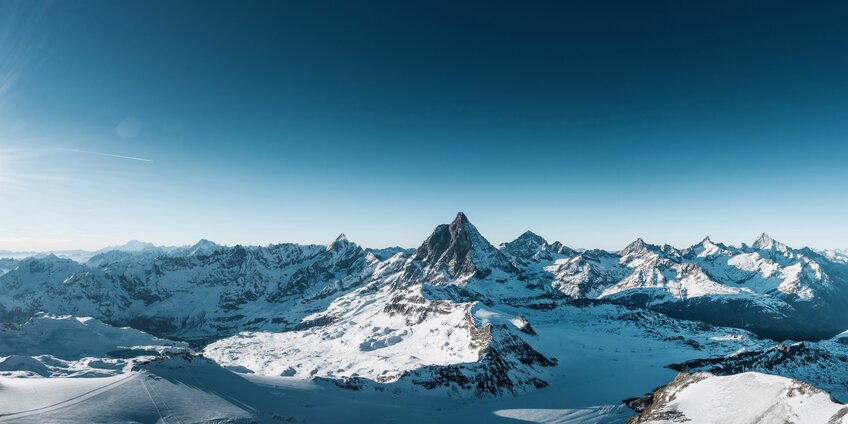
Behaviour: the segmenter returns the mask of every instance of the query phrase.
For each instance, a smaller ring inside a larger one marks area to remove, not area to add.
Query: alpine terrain
[[[369,249],[340,236],[326,245],[223,246],[204,239],[191,246],[165,248],[139,242],[95,252],[5,255],[0,265],[0,422],[452,422],[717,422],[775,422],[848,423],[848,333],[848,265],[843,252],[789,247],[764,234],[749,245],[730,246],[708,238],[686,249],[637,240],[618,251],[577,250],[528,232],[497,247],[490,243],[462,212],[451,223],[439,225],[417,248]]]

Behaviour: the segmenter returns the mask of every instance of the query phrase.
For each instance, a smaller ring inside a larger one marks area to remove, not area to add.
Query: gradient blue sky
[[[223,243],[265,244],[284,241],[326,243],[341,232],[365,246],[417,246],[437,224],[447,222],[461,209],[493,243],[508,241],[527,229],[571,246],[619,249],[637,237],[687,247],[707,235],[729,243],[750,242],[762,231],[795,246],[848,247],[848,2],[630,2],[330,2],[104,1],[0,2],[0,250],[95,248],[139,239],[172,246],[207,238]]]

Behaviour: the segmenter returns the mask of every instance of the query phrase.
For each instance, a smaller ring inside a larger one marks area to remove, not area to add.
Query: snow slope
[[[545,422],[616,423],[633,414],[622,406],[587,408],[571,408],[549,396],[537,398],[494,399],[471,403],[462,400],[386,391],[347,390],[322,381],[306,381],[281,377],[262,377],[234,374],[203,358],[187,356],[176,356],[138,364],[132,371],[117,377],[90,379],[55,378],[51,379],[11,379],[0,377],[0,422],[29,423],[58,422],[117,422],[268,423],[291,422],[322,423],[347,422],[399,422],[416,423],[473,422],[478,421],[512,423],[515,419]]]
[[[676,423],[680,422],[741,424],[780,423],[816,424],[823,423],[848,423],[848,406],[833,402],[827,393],[808,384],[787,378],[751,372],[728,376],[715,376],[709,373],[679,374],[671,383],[655,393],[652,404],[636,418],[632,419],[631,423]]]
[[[154,356],[169,352],[187,351],[186,343],[160,339],[134,329],[112,327],[92,318],[84,318],[39,314],[22,325],[7,323],[0,325],[0,376],[26,377],[31,376],[49,377],[54,376],[85,377],[99,377],[120,374],[130,359],[139,356]]]
[[[769,344],[759,349],[751,349],[719,357],[705,357],[681,363],[672,364],[671,368],[680,371],[704,371],[719,375],[727,375],[751,371],[779,375],[803,381],[829,391],[834,398],[843,403],[848,402],[848,339],[844,333],[831,339],[817,342],[791,342],[776,344]]]

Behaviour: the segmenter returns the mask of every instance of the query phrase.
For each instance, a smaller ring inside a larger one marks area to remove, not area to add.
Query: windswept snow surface
[[[808,384],[795,380],[753,372],[727,376],[714,376],[708,373],[682,374],[655,395],[653,404],[635,422],[644,423],[669,424],[683,422],[694,423],[760,424],[764,423],[833,424],[848,423],[848,406],[833,402],[827,393]]]
[[[242,376],[228,371],[205,359],[196,357],[174,357],[137,365],[132,372],[116,377],[92,379],[10,379],[0,377],[0,422],[21,423],[67,422],[212,423],[269,423],[292,422],[321,423],[352,422],[394,422],[417,423],[472,422],[514,423],[516,419],[534,422],[616,423],[633,414],[623,406],[551,409],[548,405],[557,403],[551,393],[540,397],[489,399],[471,403],[462,400],[384,391],[353,391],[339,388],[330,383],[279,377]],[[6,402],[10,399],[26,399],[23,403]]]
[[[0,326],[0,376],[14,376],[18,377],[35,376],[45,377],[56,376],[85,377],[99,377],[120,374],[130,358],[141,356],[156,356],[168,352],[180,352],[188,349],[185,343],[161,339],[131,328],[115,328],[92,318],[39,314],[21,325],[6,322]]]

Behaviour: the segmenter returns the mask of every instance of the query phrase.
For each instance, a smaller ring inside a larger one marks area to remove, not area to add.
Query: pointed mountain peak
[[[763,232],[758,239],[754,240],[754,243],[750,246],[756,249],[770,249],[774,243],[774,239],[767,234]]]
[[[341,233],[334,241],[326,245],[326,250],[331,251],[343,249],[348,246],[357,246],[348,240],[344,233]]]
[[[709,236],[707,236],[699,242],[686,249],[682,252],[684,255],[705,256],[709,256],[726,250],[727,248],[724,244],[713,242]]]
[[[771,237],[764,232],[760,236],[760,237],[753,242],[752,247],[760,249],[770,248],[774,241]]]
[[[644,242],[643,238],[639,238],[631,243],[622,250],[620,251],[620,255],[625,256],[630,254],[639,253],[647,251],[650,245]]]
[[[451,225],[460,225],[470,223],[465,213],[460,211],[457,214]]]
[[[468,220],[464,213],[459,212],[451,224],[437,226],[433,232],[415,252],[413,259],[422,261],[426,267],[437,272],[444,271],[451,278],[456,278],[464,276],[484,276],[491,272],[491,268],[508,268],[511,264],[505,255],[489,243]]]
[[[217,244],[207,239],[201,239],[192,247],[214,247],[218,246]]]
[[[451,233],[460,234],[466,233],[476,240],[481,240],[486,243],[479,243],[484,244],[491,246],[487,240],[481,236],[476,227],[469,220],[463,212],[458,212],[455,218],[448,226]]]
[[[529,230],[527,230],[519,236],[516,240],[533,240],[542,243],[547,243],[547,241],[542,237],[536,234]]]
[[[189,248],[189,255],[208,255],[219,249],[221,246],[209,240],[205,239],[201,239],[194,245]]]
[[[565,245],[558,241],[554,241],[556,242],[550,244],[550,247],[553,252],[567,256],[572,256],[577,253],[577,251]]]
[[[543,246],[547,247],[549,245],[547,241],[542,237],[529,230],[521,234],[517,238],[510,242],[505,243],[501,246],[507,248],[510,246],[516,246],[520,245],[525,246]]]
[[[551,247],[545,239],[538,235],[528,230],[512,241],[501,245],[501,250],[516,258],[528,260],[542,256],[550,260],[550,252]]]
[[[646,248],[646,244],[642,238],[637,238],[634,242],[630,243],[625,249],[642,249]]]
[[[785,251],[787,248],[787,246],[775,240],[765,233],[762,233],[758,239],[754,241],[751,247],[755,249],[765,250],[776,249],[774,250]]]

